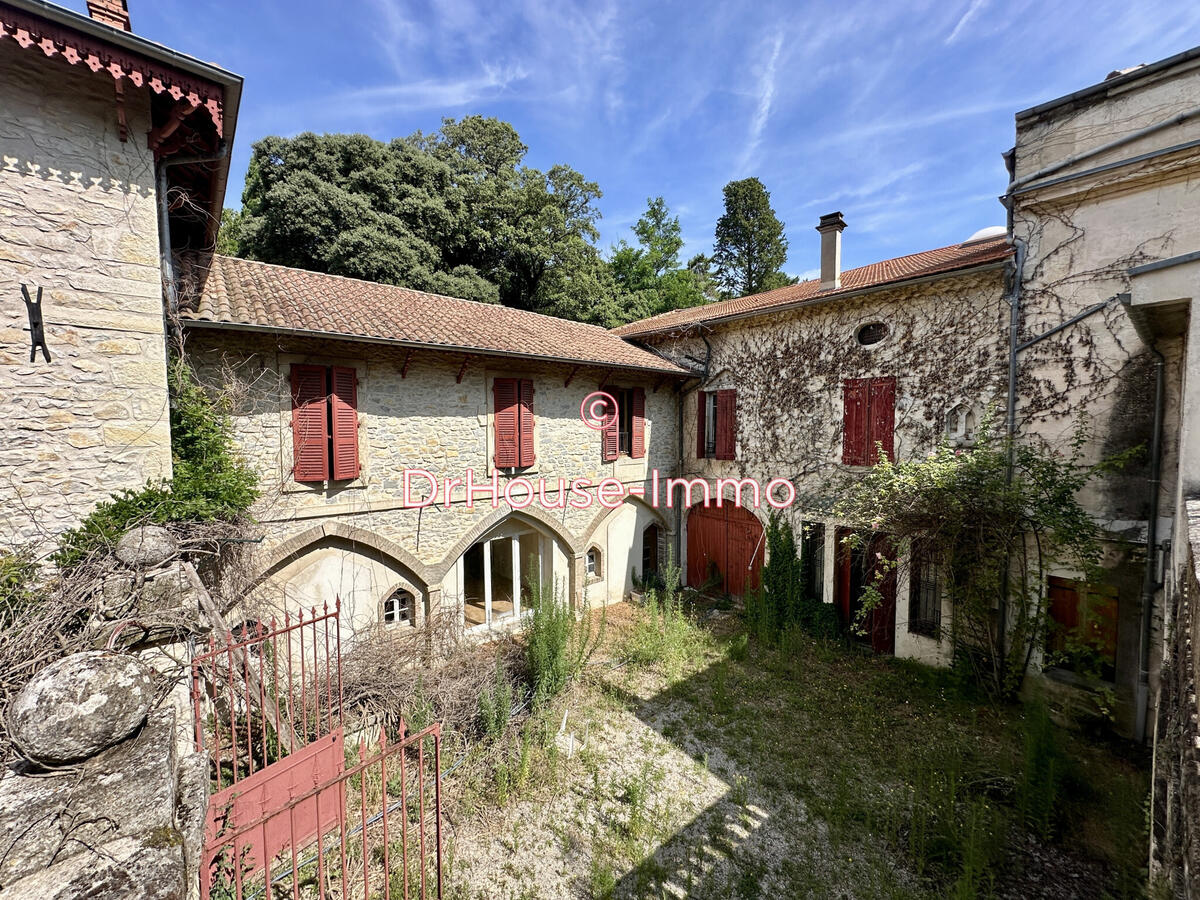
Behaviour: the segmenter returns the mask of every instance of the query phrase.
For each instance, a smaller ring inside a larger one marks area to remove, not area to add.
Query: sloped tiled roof
[[[672,311],[614,328],[614,334],[629,338],[686,327],[690,325],[746,315],[816,299],[821,299],[937,274],[948,273],[1002,260],[1012,252],[1005,238],[1000,238],[931,250],[879,262],[842,272],[840,289],[821,292],[819,278],[758,294]]]
[[[351,340],[379,340],[429,348],[546,359],[586,365],[648,370],[683,375],[687,371],[652,353],[628,343],[604,328],[492,304],[469,301],[388,285],[225,256],[215,255],[203,260],[185,260],[191,275],[183,281],[201,286],[182,293],[179,315],[186,325],[278,330]]]

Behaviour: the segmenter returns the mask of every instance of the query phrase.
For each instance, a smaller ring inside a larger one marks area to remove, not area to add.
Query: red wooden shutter
[[[535,459],[534,441],[533,388],[533,382],[529,380],[521,380],[519,384],[520,400],[518,409],[519,427],[518,465],[522,467],[533,466]]]
[[[499,468],[507,468],[516,467],[519,463],[518,437],[519,431],[519,385],[517,379],[505,378],[496,378],[493,385],[494,399],[494,428],[495,446],[494,463]]]
[[[717,459],[732,460],[736,458],[736,390],[720,390],[717,395],[717,429],[715,455]]]
[[[632,417],[631,458],[643,458],[645,454],[645,399],[644,388],[637,387],[632,390],[631,398],[632,402]]]
[[[331,372],[331,388],[330,401],[332,405],[331,423],[332,427],[333,480],[352,480],[360,475],[358,437],[357,388],[356,370],[348,367],[332,367]]]
[[[611,423],[602,428],[602,461],[607,462],[615,461],[619,455],[619,411],[614,403],[606,402],[605,415],[605,420]],[[617,394],[610,394],[615,402]]]
[[[697,436],[696,453],[697,459],[705,458],[706,442],[705,438],[706,428],[707,402],[707,392],[703,391],[697,391]]]
[[[867,461],[868,435],[868,403],[869,379],[846,379],[844,383],[843,452],[843,463],[849,465],[865,465]]]
[[[872,465],[878,462],[877,442],[882,445],[882,449],[889,460],[894,460],[894,424],[896,381],[894,377],[871,378],[868,398],[870,429],[867,463]]]
[[[323,367],[306,365],[291,365],[293,451],[293,476],[298,483],[324,482],[329,476],[328,407],[327,370]]]

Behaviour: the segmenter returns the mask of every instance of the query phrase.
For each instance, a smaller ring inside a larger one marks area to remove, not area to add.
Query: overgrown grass
[[[697,652],[701,633],[684,608],[684,601],[680,586],[680,570],[671,558],[661,574],[662,587],[649,589],[645,595],[644,605],[635,617],[633,626],[624,640],[622,652],[626,659],[635,666],[655,666],[670,680],[677,678]]]
[[[688,645],[691,659],[639,715],[667,721],[657,727],[684,746],[704,745],[728,760],[723,776],[730,784],[730,798],[745,803],[747,771],[754,774],[758,803],[786,813],[798,801],[827,826],[832,852],[874,870],[871,892],[909,896],[988,897],[1026,863],[1013,853],[1023,834],[1068,857],[1090,860],[1110,897],[1143,896],[1146,837],[1142,807],[1148,784],[1143,758],[1134,747],[1115,753],[1053,723],[1044,705],[994,706],[959,673],[894,659],[868,656],[842,643],[819,639],[803,628],[785,630],[774,645],[753,640],[741,629],[718,635],[688,622],[689,636],[675,638],[670,646]],[[915,880],[903,890],[887,879],[897,862]],[[673,668],[643,654],[631,657],[649,673]],[[632,630],[635,635],[656,618],[647,610]],[[794,871],[784,882],[800,894]],[[892,861],[878,857],[880,838]]]
[[[1053,883],[1063,870],[1037,868],[1054,856],[1082,886],[1073,896],[1144,897],[1146,771],[1140,751],[1123,744],[1099,745],[1056,725],[1044,707],[996,706],[961,673],[867,654],[799,627],[785,630],[774,645],[754,640],[733,616],[707,617],[676,591],[665,589],[642,607],[626,607],[614,618],[606,665],[591,667],[576,687],[509,724],[470,768],[470,810],[459,803],[456,812],[513,830],[512,854],[502,873],[477,871],[473,896],[560,896],[530,876],[530,853],[554,871],[575,870],[572,890],[592,897],[753,897],[834,895],[908,898],[1018,896],[1030,878]],[[700,774],[692,784],[725,784],[724,795],[693,808],[680,800],[680,750]],[[590,720],[594,738],[570,760],[555,737],[566,710],[578,732]],[[595,739],[597,723],[641,722],[620,738]],[[504,686],[490,690],[493,711]],[[540,821],[541,809],[557,811]]]

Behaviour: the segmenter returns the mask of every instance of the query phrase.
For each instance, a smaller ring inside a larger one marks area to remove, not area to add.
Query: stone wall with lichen
[[[169,424],[153,155],[144,138],[149,129],[149,100],[138,93],[127,95],[128,140],[120,141],[112,79],[18,48],[11,40],[0,43],[0,314],[0,545],[31,545],[43,550],[111,492],[170,474]],[[29,323],[20,285],[42,289],[46,340],[52,359],[30,361]]]

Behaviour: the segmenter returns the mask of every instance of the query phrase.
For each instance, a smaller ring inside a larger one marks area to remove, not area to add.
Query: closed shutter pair
[[[357,479],[360,473],[358,441],[357,390],[356,370],[348,367],[328,367],[308,365],[292,365],[291,371],[292,419],[294,459],[293,475],[296,481],[304,483]]]
[[[533,399],[534,391],[532,381],[527,379],[496,378],[493,385],[495,410],[494,417],[494,438],[495,442],[494,463],[499,468],[523,468],[533,465],[535,461]]]
[[[894,459],[894,426],[896,381],[894,377],[846,379],[844,383],[843,462],[847,465],[870,466],[879,461],[879,445],[888,459]]]

